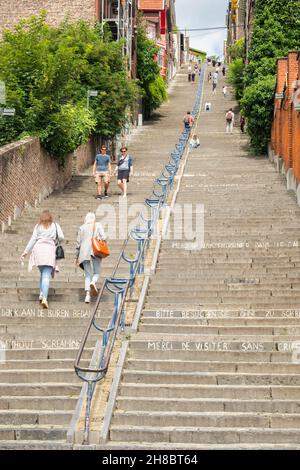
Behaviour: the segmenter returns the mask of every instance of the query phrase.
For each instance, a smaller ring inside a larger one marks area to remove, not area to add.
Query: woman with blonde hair
[[[28,269],[30,272],[33,266],[38,266],[40,273],[40,291],[39,300],[43,308],[48,308],[48,295],[51,275],[53,277],[56,265],[56,244],[64,240],[64,235],[60,226],[58,223],[54,223],[52,215],[49,210],[44,210],[41,214],[38,224],[34,228],[32,236],[21,256],[21,260],[22,262],[28,253],[31,253]]]
[[[79,228],[77,236],[76,254],[75,259],[75,264],[84,270],[85,278],[85,293],[86,291],[85,303],[90,303],[91,295],[95,296],[99,293],[96,284],[100,277],[100,271],[102,259],[95,256],[92,247],[92,238],[96,238],[99,240],[105,240],[106,236],[100,222],[96,222],[96,217],[94,213],[88,212],[85,217],[84,224]]]

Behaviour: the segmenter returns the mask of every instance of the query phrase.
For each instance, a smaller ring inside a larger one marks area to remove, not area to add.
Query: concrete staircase
[[[266,158],[255,158],[248,149],[247,140],[236,127],[233,135],[225,135],[225,112],[236,104],[232,96],[222,98],[222,79],[215,97],[211,92],[211,86],[206,83],[203,100],[212,102],[212,112],[206,113],[203,105],[196,133],[200,136],[201,148],[190,152],[176,203],[203,203],[205,212],[205,248],[200,251],[186,251],[171,240],[163,241],[156,273],[152,278],[137,335],[132,335],[110,430],[109,448],[149,448],[205,449],[300,448],[300,356],[292,352],[296,342],[300,340],[300,284],[299,277],[300,259],[299,246],[300,210],[292,193],[286,193],[283,177],[276,173]]]
[[[84,280],[81,271],[75,272],[73,261],[77,230],[89,210],[97,211],[104,204],[111,204],[117,215],[117,230],[123,222],[119,217],[119,191],[114,180],[110,187],[110,198],[99,202],[94,197],[96,189],[90,170],[75,177],[63,192],[54,193],[43,203],[43,207],[36,209],[29,208],[6,232],[0,235],[0,337],[2,348],[0,359],[0,449],[19,448],[72,448],[71,444],[66,443],[67,430],[80,392],[82,383],[76,377],[73,366],[76,354],[90,314],[90,306],[84,305]],[[152,121],[147,123],[130,137],[129,150],[134,157],[134,176],[130,182],[128,192],[128,206],[133,203],[142,203],[151,193],[154,179],[168,160],[182,127],[181,117],[186,111],[187,102],[192,104],[196,89],[185,87],[186,73],[178,74],[171,87],[169,102],[163,105]],[[49,299],[49,310],[40,309],[38,301],[38,270],[29,274],[26,266],[21,268],[19,258],[29,239],[42,208],[49,208],[63,228],[66,240],[64,244],[66,259],[59,263],[60,272],[51,283]],[[111,274],[124,240],[118,238],[110,240],[111,256],[103,262],[102,278]],[[112,299],[106,296],[98,316],[106,327],[111,313]],[[95,342],[91,339],[84,357],[87,365],[91,357]],[[118,276],[128,276],[128,268],[121,267]]]

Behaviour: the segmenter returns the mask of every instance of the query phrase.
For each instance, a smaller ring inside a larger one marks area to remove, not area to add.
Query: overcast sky
[[[176,12],[176,20],[177,26],[181,29],[188,28],[204,28],[225,26],[226,11],[228,6],[228,0],[175,0]],[[223,56],[223,42],[226,37],[226,30],[212,31],[194,31],[188,32],[190,39],[190,46],[199,49],[206,51],[210,55],[215,55]]]

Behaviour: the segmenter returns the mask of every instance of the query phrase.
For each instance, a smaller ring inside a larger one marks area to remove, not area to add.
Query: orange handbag
[[[94,237],[95,231],[95,223],[94,225],[92,241],[92,246],[95,257],[104,258],[110,255],[109,249],[106,241],[104,240],[98,240],[98,239]]]

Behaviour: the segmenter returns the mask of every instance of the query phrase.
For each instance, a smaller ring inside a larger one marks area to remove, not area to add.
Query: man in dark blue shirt
[[[107,193],[110,181],[111,173],[111,169],[110,156],[106,154],[107,149],[105,145],[102,145],[100,153],[96,154],[95,161],[93,167],[93,175],[98,185],[98,193],[96,197],[100,200],[102,198],[101,194],[101,190],[102,178],[104,179],[104,197],[107,198],[108,194]]]

